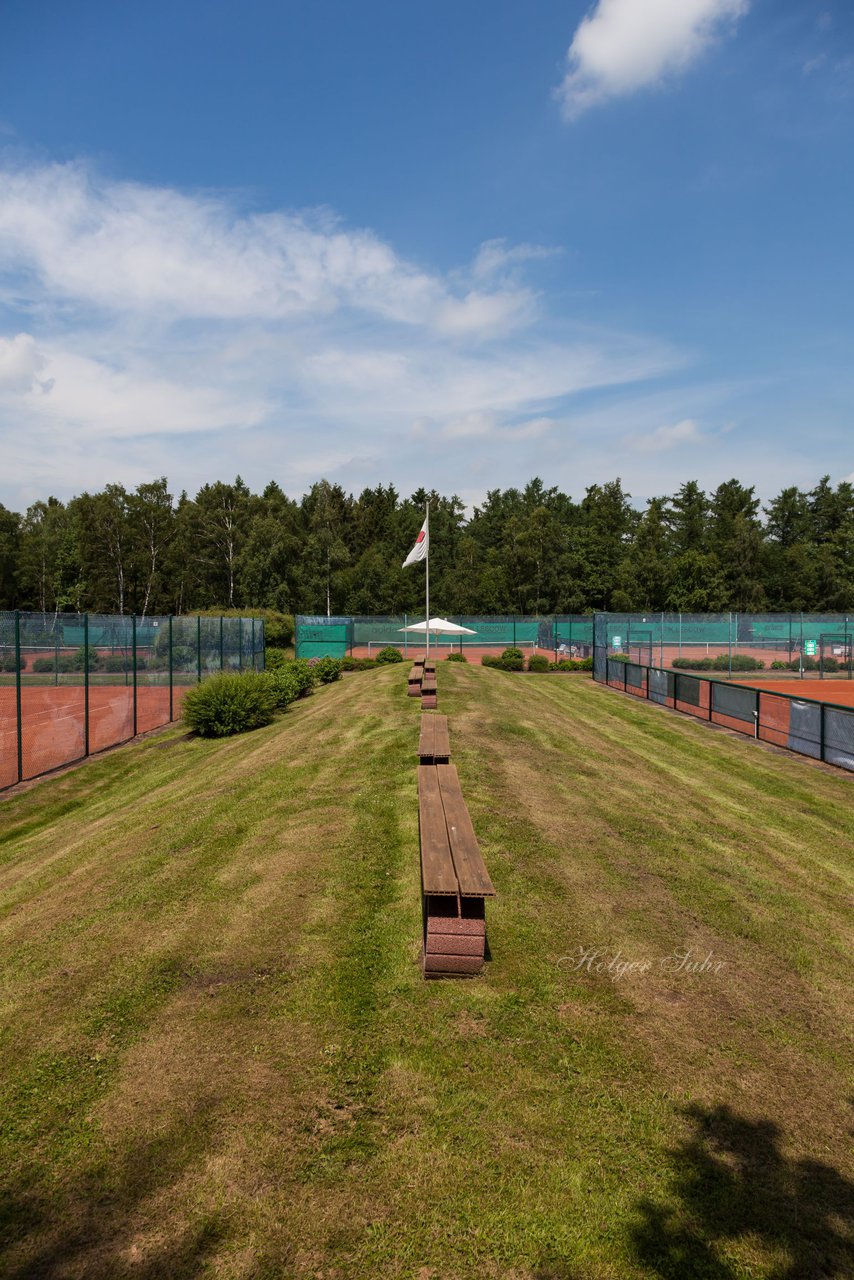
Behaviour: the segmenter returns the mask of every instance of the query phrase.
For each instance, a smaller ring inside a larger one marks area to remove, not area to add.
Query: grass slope
[[[854,813],[851,782],[572,677],[530,677],[441,665],[440,706],[451,715],[452,750],[499,897],[488,917],[493,961],[478,981],[423,983],[417,967],[420,922],[415,765],[419,710],[405,695],[406,666],[364,673],[318,692],[268,729],[221,743],[186,739],[177,730],[129,747],[0,804],[0,1274],[13,1277],[276,1277],[552,1280],[839,1276],[852,1274],[851,1025]],[[618,975],[614,957],[648,967]],[[713,969],[691,972],[711,952]]]

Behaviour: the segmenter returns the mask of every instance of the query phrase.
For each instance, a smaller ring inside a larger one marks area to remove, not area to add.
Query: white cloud
[[[647,434],[629,437],[629,442],[636,451],[647,453],[663,452],[687,444],[691,445],[704,442],[705,436],[700,432],[697,422],[692,419],[684,419],[672,425],[662,425]]]
[[[323,473],[349,485],[391,475],[422,483],[425,469],[454,458],[450,487],[466,475],[486,475],[483,442],[494,440],[521,467],[528,451],[554,448],[574,396],[656,378],[685,363],[670,346],[657,340],[552,320],[542,299],[521,278],[525,264],[552,251],[493,240],[476,249],[473,262],[444,276],[408,262],[368,230],[351,231],[328,213],[241,214],[231,199],[104,180],[81,164],[0,171],[0,332],[0,500],[20,507],[49,491],[61,496],[114,479],[130,484],[159,473],[190,490],[212,477],[240,473],[262,485],[273,474],[292,492]],[[445,442],[438,459],[424,453],[425,436]]]
[[[732,23],[747,10],[750,0],[598,0],[595,9],[585,17],[576,31],[568,53],[569,70],[557,92],[566,117],[571,120],[588,108],[609,98],[633,92],[681,70],[697,58],[726,23]]]
[[[330,314],[345,306],[400,322],[451,332],[488,332],[530,319],[533,295],[523,288],[455,295],[448,282],[404,260],[370,231],[346,229],[326,211],[239,214],[225,198],[99,180],[81,165],[65,164],[3,172],[0,202],[0,271],[10,276],[12,296],[21,277],[32,276],[52,298],[125,313],[147,314],[156,309],[167,319],[186,318],[232,320],[253,318],[272,320]]]
[[[9,339],[0,337],[0,392],[22,393],[31,391],[38,384],[37,375],[44,369],[45,361],[32,335],[22,332]]]

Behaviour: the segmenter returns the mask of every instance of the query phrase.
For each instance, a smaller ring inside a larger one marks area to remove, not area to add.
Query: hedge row
[[[593,658],[580,660],[564,659],[552,663],[545,655],[532,654],[528,661],[526,668],[522,651],[514,647],[505,649],[501,656],[485,655],[480,659],[483,666],[510,671],[526,671],[535,673],[593,671]]]

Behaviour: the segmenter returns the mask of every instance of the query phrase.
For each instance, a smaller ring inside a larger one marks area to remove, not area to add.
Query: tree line
[[[708,494],[696,481],[687,481],[671,496],[654,497],[637,509],[619,480],[589,486],[579,502],[535,477],[523,488],[493,489],[468,517],[460,498],[421,490],[403,498],[392,485],[364,489],[357,497],[322,479],[297,501],[272,481],[257,495],[238,477],[231,483],[219,481],[174,498],[164,477],[130,490],[118,483],[62,502],[51,496],[18,515],[0,505],[0,608],[40,611],[164,614],[215,608],[269,608],[292,614],[390,614],[418,612],[423,606],[423,568],[400,568],[419,530],[428,498],[431,505],[431,600],[438,611],[451,614],[533,614],[663,610],[694,612],[783,610],[845,612],[854,608],[854,485],[823,478],[808,492],[790,486],[763,507],[753,489],[732,478]]]

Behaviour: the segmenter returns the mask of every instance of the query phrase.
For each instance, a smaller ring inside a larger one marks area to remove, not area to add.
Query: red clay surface
[[[60,686],[23,687],[21,691],[22,750],[23,776],[25,780],[79,759],[85,755],[84,687]],[[89,749],[91,754],[130,739],[133,735],[133,688],[124,686],[89,687]],[[16,715],[16,693],[14,687],[2,687],[0,691],[0,789],[18,782]],[[169,723],[169,688],[161,686],[140,686],[137,690],[137,733],[143,733]],[[173,715],[178,717],[186,687],[176,686],[173,690]]]
[[[783,693],[796,698],[801,698],[847,706],[854,706],[854,681],[846,679],[802,679],[797,678],[773,680],[753,677],[749,672],[742,677],[734,678],[733,682],[758,688],[763,691]]]

